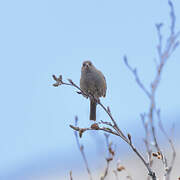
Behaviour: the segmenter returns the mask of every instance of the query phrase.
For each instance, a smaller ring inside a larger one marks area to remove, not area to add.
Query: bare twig
[[[109,106],[107,109],[100,101],[101,100],[97,100],[97,104],[99,104],[104,110],[107,113],[111,120],[113,124],[112,126],[115,131],[115,133],[114,133],[111,133],[114,131],[112,131],[108,128],[109,129],[105,129],[106,132],[116,135],[116,134],[124,140],[131,148],[142,161],[147,169],[148,171],[148,175],[151,176],[152,180],[156,180],[156,176],[149,165],[146,161],[141,154],[124,134],[120,129],[117,124],[110,111],[110,110]],[[70,82],[71,85],[81,91],[80,92],[79,94],[85,95],[87,96],[85,97],[94,98],[92,95],[84,93],[71,79]],[[74,126],[70,125],[70,127],[77,131],[81,130],[81,133],[79,135],[81,136],[84,131],[87,130],[92,130],[92,126],[91,128],[81,128]],[[62,85],[67,85],[64,83],[62,83],[57,86]],[[53,77],[56,82],[56,80],[58,78],[54,78],[55,76],[54,74]],[[104,129],[96,129],[98,130],[102,130],[104,131]],[[77,138],[77,133],[76,136]],[[93,130],[95,130],[94,128]]]
[[[110,118],[113,124],[112,126],[114,129],[122,139],[128,143],[129,143],[127,138],[122,131],[121,131],[113,117],[110,111],[110,108],[108,107],[106,108],[100,101],[99,99],[98,103],[104,110],[108,115]]]
[[[166,45],[164,51],[161,49],[163,49],[162,46],[161,23],[157,26],[157,30],[159,41],[158,47],[157,49],[159,56],[159,64],[158,66],[156,75],[151,85],[151,94],[152,96],[150,109],[149,114],[149,119],[151,123],[152,133],[156,149],[159,151],[162,156],[162,160],[164,165],[165,165],[165,174],[166,180],[170,179],[169,178],[169,175],[173,166],[175,158],[175,150],[172,142],[171,139],[168,138],[167,134],[166,134],[161,121],[159,121],[160,123],[160,127],[161,131],[165,134],[167,139],[170,143],[173,150],[172,166],[169,168],[167,167],[168,165],[166,157],[161,151],[157,141],[155,129],[154,124],[153,116],[153,112],[156,111],[155,102],[155,97],[156,91],[160,82],[162,72],[165,64],[178,45],[179,43],[179,41],[177,39],[179,35],[179,33],[176,33],[175,35],[175,21],[176,21],[173,4],[171,3],[173,2],[169,1],[169,5],[171,10],[170,15],[171,19],[171,23],[170,34],[168,38],[167,39]],[[158,118],[160,119],[160,114],[158,114]]]
[[[138,75],[137,70],[136,68],[132,68],[129,64],[126,56],[124,56],[124,62],[128,68],[133,74],[137,83],[139,86],[145,93],[149,98],[151,98],[151,94],[150,93],[145,87],[141,81]]]
[[[85,131],[98,130],[106,132],[114,135],[119,136],[118,133],[115,132],[109,128],[103,127],[102,128],[95,126],[97,127],[95,127],[94,123],[93,125],[90,126],[92,127],[86,128],[81,128],[76,126],[70,125],[69,126],[76,131],[80,132],[79,133],[79,136],[82,137],[82,135]]]
[[[80,151],[84,161],[86,168],[87,171],[89,175],[89,179],[92,180],[92,178],[91,171],[90,171],[86,156],[84,152],[84,146],[80,144],[79,139],[77,133],[77,131],[74,131],[74,133],[76,140],[79,151]],[[76,127],[78,122],[78,118],[76,115],[75,120],[75,125]]]
[[[158,143],[157,139],[156,130],[154,124],[154,114],[156,111],[156,104],[155,97],[161,78],[162,72],[164,68],[165,64],[169,58],[175,50],[179,44],[179,42],[178,38],[180,34],[180,31],[176,33],[175,32],[175,25],[176,19],[172,2],[169,0],[170,12],[171,21],[170,34],[166,42],[164,50],[163,48],[162,41],[163,37],[161,31],[161,29],[163,25],[162,23],[156,24],[157,33],[159,42],[158,41],[157,50],[159,58],[159,59],[158,63],[156,60],[156,66],[157,70],[154,78],[151,84],[151,89],[147,90],[142,82],[141,82],[136,69],[133,69],[129,64],[126,56],[124,56],[124,61],[129,70],[131,71],[135,78],[138,85],[145,93],[149,98],[150,100],[150,105],[148,115],[148,121],[146,124],[143,116],[141,116],[146,135],[145,140],[144,140],[148,154],[149,160],[149,165],[152,166],[152,155],[151,157],[152,150],[150,149],[149,142],[150,141],[149,136],[151,135],[153,139],[155,148],[156,148],[157,152],[157,157],[162,160],[163,164],[164,164],[166,173],[165,174],[166,180],[170,179],[169,178],[169,175],[173,166],[175,158],[176,153],[175,152],[174,146],[171,139],[167,136],[161,123],[160,129],[165,135],[171,145],[172,151],[173,149],[173,154],[171,164],[168,168],[168,165],[166,157],[162,152]],[[149,130],[149,129],[149,125],[151,129],[151,134]],[[155,152],[154,155],[156,154]]]
[[[157,113],[158,118],[159,122],[159,126],[162,132],[168,141],[171,147],[172,151],[172,158],[170,163],[168,167],[168,164],[166,160],[165,166],[165,170],[166,170],[165,174],[166,180],[169,180],[171,171],[172,171],[174,164],[176,156],[176,153],[173,141],[172,140],[168,135],[165,130],[163,126],[160,114],[160,110],[158,110]]]
[[[70,176],[70,180],[73,180],[72,173],[72,172],[71,170],[69,174]]]
[[[100,179],[101,180],[103,180],[107,177],[109,169],[110,162],[113,160],[114,155],[114,151],[112,149],[111,145],[112,145],[109,141],[109,134],[105,134],[107,133],[103,134],[105,135],[106,144],[108,151],[108,157],[106,159],[106,167],[103,174]]]
[[[105,170],[103,174],[100,178],[100,180],[104,180],[106,177],[108,173],[109,168],[109,164],[111,160],[107,159],[106,160],[106,166]]]
[[[141,118],[142,122],[145,132],[145,138],[143,139],[145,144],[146,149],[148,156],[148,162],[151,168],[153,164],[152,151],[152,150],[150,146],[150,134],[148,124],[149,123],[145,121],[146,117],[146,116],[145,112],[144,114],[141,114]],[[147,180],[150,180],[150,178],[148,175]]]
[[[143,126],[145,130],[145,136],[144,141],[148,155],[148,161],[150,166],[152,167],[153,163],[152,155],[152,151],[150,147],[150,134],[148,126],[148,124],[145,120],[146,116],[146,114],[141,114],[141,118]]]

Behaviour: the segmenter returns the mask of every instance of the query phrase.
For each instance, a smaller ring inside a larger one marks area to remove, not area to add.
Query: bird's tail
[[[96,106],[97,104],[95,100],[90,100],[90,120],[92,120],[96,121]]]

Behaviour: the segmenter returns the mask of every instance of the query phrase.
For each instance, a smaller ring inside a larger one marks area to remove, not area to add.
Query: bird
[[[101,71],[98,70],[93,64],[90,60],[87,60],[82,63],[80,85],[81,90],[87,94],[90,94],[90,115],[89,119],[92,120],[96,121],[96,112],[97,100],[101,97],[105,97],[106,95],[107,86],[105,77],[104,76]]]

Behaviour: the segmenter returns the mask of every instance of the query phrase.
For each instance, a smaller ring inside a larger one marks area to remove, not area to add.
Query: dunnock
[[[106,95],[106,88],[107,90],[106,81],[104,75],[93,65],[91,61],[84,61],[82,65],[81,72],[80,87],[85,93],[90,94],[95,98],[90,98],[90,120],[96,120],[96,110],[97,100],[98,98],[103,96],[104,98]]]

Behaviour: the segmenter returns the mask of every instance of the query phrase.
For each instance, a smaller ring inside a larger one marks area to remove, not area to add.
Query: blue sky
[[[53,82],[52,78],[52,74],[62,74],[64,79],[71,78],[74,82],[79,83],[81,65],[84,60],[90,59],[104,74],[106,78],[108,87],[107,97],[101,101],[112,108],[114,117],[118,119],[118,123],[126,131],[133,131],[136,135],[136,129],[141,125],[139,114],[147,110],[149,104],[147,98],[136,84],[132,75],[124,64],[123,59],[124,54],[126,54],[131,65],[138,68],[139,74],[143,82],[149,87],[150,82],[154,75],[154,58],[158,58],[156,50],[157,39],[155,23],[164,22],[163,32],[166,36],[169,32],[170,19],[169,16],[169,7],[167,1],[159,0],[144,1],[142,0],[132,1],[108,0],[89,0],[85,1],[79,0],[75,1],[71,0],[63,1],[53,0],[49,0],[14,1],[0,1],[0,21],[1,25],[0,32],[0,69],[1,91],[0,96],[1,100],[0,104],[1,112],[0,141],[1,146],[0,151],[0,157],[1,161],[0,170],[0,175],[9,174],[18,171],[23,167],[37,161],[37,159],[46,159],[56,154],[59,158],[59,165],[63,160],[63,158],[71,156],[73,152],[78,158],[79,156],[72,130],[69,128],[69,124],[74,122],[74,116],[78,115],[81,126],[86,126],[90,124],[88,120],[89,106],[89,101],[75,93],[75,89],[67,87],[62,87],[56,88],[52,87]],[[179,111],[180,105],[179,97],[180,87],[179,81],[180,73],[179,69],[180,65],[180,51],[178,48],[167,64],[164,70],[162,80],[157,94],[158,106],[161,108],[164,121],[173,121],[177,122],[180,115]],[[175,0],[173,1],[177,18],[176,29],[180,29],[180,1]],[[88,134],[83,140],[89,152],[94,152],[93,146],[95,142]],[[107,120],[107,117],[102,110],[98,107],[97,118]],[[67,171],[71,163],[71,158],[67,162]],[[142,137],[143,132],[138,136]]]

